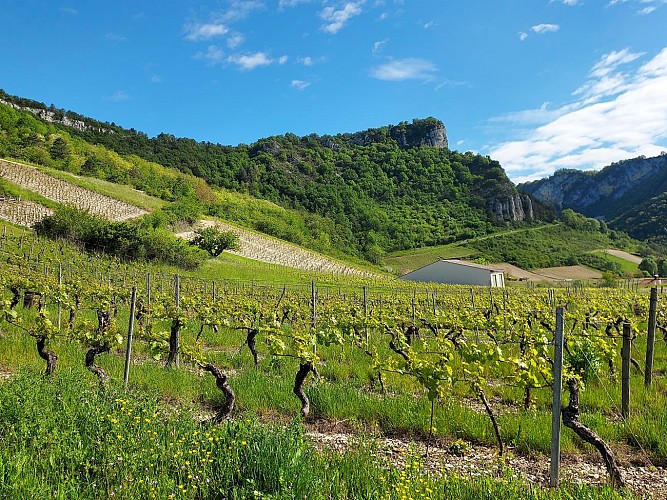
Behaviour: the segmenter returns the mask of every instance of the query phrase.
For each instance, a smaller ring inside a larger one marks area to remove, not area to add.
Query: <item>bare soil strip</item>
[[[642,263],[642,257],[637,256],[621,250],[611,249],[606,249],[603,251],[609,254],[631,262],[638,264]]]

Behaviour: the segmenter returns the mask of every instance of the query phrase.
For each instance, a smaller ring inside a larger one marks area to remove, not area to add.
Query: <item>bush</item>
[[[185,240],[180,239],[165,231],[135,222],[111,222],[78,209],[70,207],[65,207],[58,210],[51,216],[45,218],[35,226],[37,234],[54,239],[64,239],[83,246],[86,250],[105,253],[123,259],[156,261],[189,269],[197,268],[204,260],[204,253],[188,244]]]

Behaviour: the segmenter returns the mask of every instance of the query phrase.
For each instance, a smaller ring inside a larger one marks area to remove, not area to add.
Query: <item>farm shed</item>
[[[500,287],[504,287],[504,273],[500,270],[496,270],[491,267],[460,260],[448,259],[442,259],[437,261],[402,276],[398,279],[412,281],[442,283],[443,284],[455,284]]]

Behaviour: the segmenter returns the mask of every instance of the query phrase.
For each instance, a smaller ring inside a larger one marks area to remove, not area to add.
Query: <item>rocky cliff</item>
[[[415,147],[424,146],[442,149],[448,148],[448,140],[445,126],[442,121],[431,117],[424,119],[414,119],[412,123],[402,122],[397,125],[390,125],[386,127],[370,129],[352,134],[346,134],[348,140],[350,144],[359,145],[363,146],[378,142],[384,142],[390,139],[395,141],[402,147]]]
[[[632,206],[658,195],[667,190],[667,154],[651,158],[641,157],[612,164],[597,172],[587,172],[575,170],[559,170],[548,178],[518,185],[519,190],[530,194],[536,199],[553,206],[559,210],[569,208],[589,216],[609,219],[618,215]]]
[[[529,195],[516,194],[510,195],[505,198],[493,200],[490,204],[490,211],[499,219],[510,222],[527,221],[532,221],[534,217],[533,203]]]

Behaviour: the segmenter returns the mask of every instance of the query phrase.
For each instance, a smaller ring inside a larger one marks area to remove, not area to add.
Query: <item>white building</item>
[[[494,269],[491,267],[460,260],[448,259],[442,259],[437,261],[402,276],[399,279],[411,281],[439,283],[499,287],[505,287],[503,271]]]

